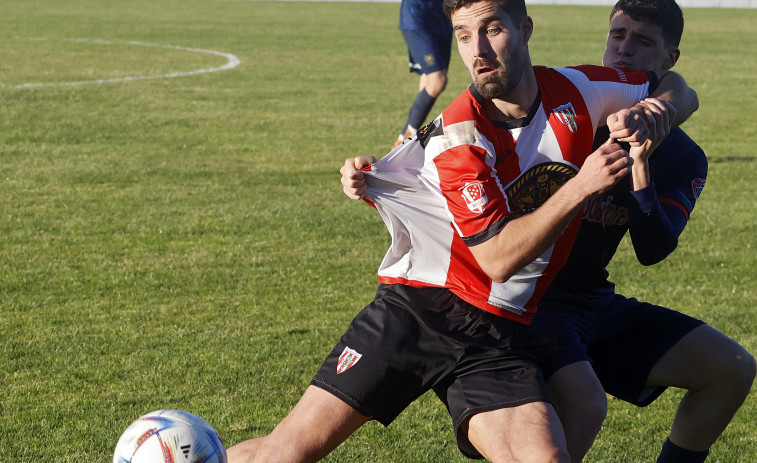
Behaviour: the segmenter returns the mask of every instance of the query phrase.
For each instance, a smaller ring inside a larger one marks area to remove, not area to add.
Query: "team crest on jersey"
[[[511,215],[515,217],[527,214],[539,207],[563,185],[577,174],[577,170],[571,166],[560,163],[550,162],[537,165],[527,171],[505,190],[510,204]]]
[[[692,192],[695,199],[698,199],[705,185],[706,181],[706,179],[700,178],[696,178],[692,180]]]
[[[570,101],[565,104],[553,109],[553,112],[560,122],[564,125],[569,129],[571,133],[576,133],[578,129],[576,117],[577,117],[575,109]]]
[[[486,194],[482,183],[478,180],[471,182],[466,182],[464,186],[460,190],[469,210],[475,213],[482,214],[488,203],[488,198]]]
[[[352,367],[361,359],[362,355],[356,351],[346,346],[339,358],[337,366],[337,374],[340,374],[346,371]]]

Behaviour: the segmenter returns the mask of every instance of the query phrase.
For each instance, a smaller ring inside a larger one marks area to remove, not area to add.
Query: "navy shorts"
[[[705,322],[676,311],[615,294],[587,297],[562,294],[541,299],[530,328],[533,334],[550,339],[549,348],[540,351],[539,363],[546,379],[564,366],[581,361],[589,361],[607,393],[637,406],[646,406],[655,400],[667,387],[647,387],[646,383],[652,368],[667,351],[687,334]]]
[[[444,288],[415,288],[403,285],[380,285],[374,301],[358,314],[310,383],[333,394],[365,416],[371,417],[387,426],[413,401],[433,388],[445,404],[453,420],[459,448],[466,455],[476,459],[481,457],[466,437],[459,432],[460,425],[473,414],[536,402],[548,402],[548,393],[541,373],[536,365],[535,346],[526,326],[489,313],[472,306]]]
[[[430,34],[422,33],[410,30],[401,30],[402,34],[408,48],[409,62],[409,70],[418,74],[428,74],[437,71],[448,69],[451,55],[451,34],[448,36],[437,34]]]

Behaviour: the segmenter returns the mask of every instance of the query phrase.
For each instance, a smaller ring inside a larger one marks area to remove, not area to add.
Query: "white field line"
[[[172,72],[164,74],[147,76],[130,76],[114,78],[64,82],[53,82],[27,83],[10,86],[6,86],[0,83],[0,87],[16,89],[44,87],[69,86],[74,86],[109,83],[138,81],[181,77],[216,72],[232,69],[238,66],[241,62],[239,58],[232,54],[218,51],[170,45],[165,45],[135,41],[112,41],[97,39],[66,39],[64,41],[89,43],[105,45],[112,45],[117,44],[161,48],[178,50],[215,55],[226,58],[227,62],[223,66],[199,69],[195,70]],[[29,40],[48,40],[44,38],[28,39]]]

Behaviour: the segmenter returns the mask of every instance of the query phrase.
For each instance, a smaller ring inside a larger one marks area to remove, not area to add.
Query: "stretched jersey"
[[[451,37],[452,31],[451,22],[443,12],[442,6],[444,0],[403,0],[400,7],[400,19],[399,30],[410,30],[428,34],[433,34]]]
[[[649,265],[660,261],[673,251],[701,192],[705,184],[708,167],[706,156],[699,146],[679,128],[674,128],[668,136],[650,156],[649,166],[652,183],[647,188],[632,192],[628,176],[603,195],[593,198],[585,204],[580,228],[568,261],[556,277],[544,298],[559,298],[564,292],[594,295],[614,293],[614,284],[608,280],[609,275],[606,269],[624,235],[630,230],[633,246],[640,262]],[[607,130],[599,130],[594,145],[603,143],[607,138]]]
[[[596,66],[584,66],[577,68],[534,67],[539,88],[539,95],[525,118],[507,122],[492,121],[487,115],[483,100],[473,85],[460,95],[435,121],[374,165],[367,175],[367,198],[379,211],[392,237],[392,243],[379,269],[379,280],[384,283],[400,283],[418,287],[431,286],[446,287],[466,301],[486,311],[527,324],[536,310],[536,302],[567,258],[579,221],[575,220],[552,247],[504,283],[493,282],[477,263],[467,247],[482,243],[499,233],[510,220],[532,212],[576,173],[592,150],[592,143],[597,126],[605,124],[608,115],[631,106],[647,96],[656,82],[652,74],[623,72]]]

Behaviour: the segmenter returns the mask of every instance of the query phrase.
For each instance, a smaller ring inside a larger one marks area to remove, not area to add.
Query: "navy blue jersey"
[[[442,10],[442,0],[403,0],[401,4],[399,30],[410,30],[430,34],[441,35],[451,37],[452,29],[451,23]]]
[[[605,194],[588,200],[584,207],[582,221],[568,261],[555,278],[543,299],[558,297],[561,293],[606,294],[614,292],[614,284],[608,280],[609,275],[606,269],[624,235],[629,231],[637,258],[643,265],[650,265],[661,261],[676,248],[679,236],[683,230],[705,183],[707,172],[707,159],[700,147],[680,129],[675,128],[649,158],[651,183],[649,187],[635,192],[630,191],[630,174]],[[608,139],[608,133],[605,127],[598,130],[595,140],[595,148]]]

